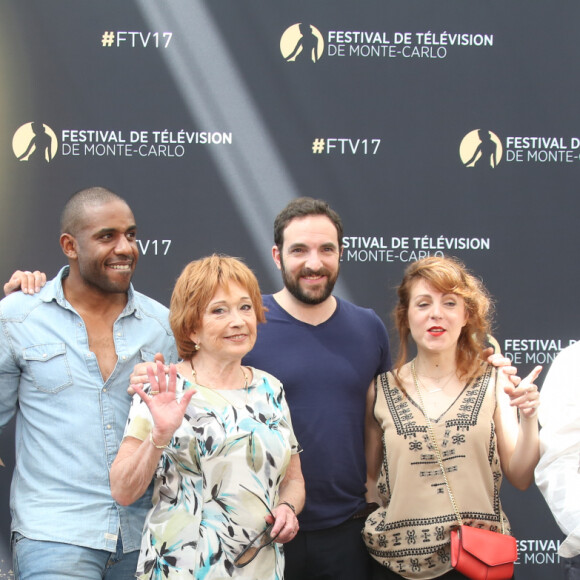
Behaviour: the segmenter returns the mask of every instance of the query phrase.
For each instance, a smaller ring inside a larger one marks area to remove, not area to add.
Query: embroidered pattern
[[[420,579],[442,574],[450,569],[450,531],[457,523],[437,459],[431,444],[422,412],[418,404],[402,392],[388,372],[379,377],[375,415],[382,425],[384,451],[378,484],[379,491],[386,504],[368,517],[364,531],[364,538],[369,551],[381,564],[403,576]],[[502,478],[497,450],[493,420],[495,405],[495,377],[492,367],[486,366],[484,372],[466,386],[445,412],[437,419],[432,421],[440,447],[444,466],[454,489],[464,523],[493,530],[499,529],[501,513],[499,493]],[[469,478],[481,479],[477,488],[483,497],[474,502]],[[485,457],[481,457],[482,440],[486,449]],[[468,473],[471,478],[461,477],[461,473]],[[507,531],[510,525],[503,515]],[[397,471],[391,471],[396,463]]]

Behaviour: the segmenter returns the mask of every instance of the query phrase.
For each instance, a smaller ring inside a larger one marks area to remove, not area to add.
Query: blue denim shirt
[[[89,348],[88,336],[84,321],[65,299],[61,279],[69,273],[67,266],[35,296],[14,293],[0,301],[0,431],[16,412],[16,462],[11,489],[12,530],[32,539],[62,542],[114,552],[120,532],[125,552],[140,549],[143,521],[151,503],[150,491],[129,507],[120,506],[110,497],[109,470],[122,440],[131,400],[127,392],[130,373],[136,363],[151,360],[156,352],[163,352],[167,361],[176,362],[177,354],[165,307],[130,288],[127,305],[114,324],[113,334],[118,361],[110,377],[104,382],[95,356]]]

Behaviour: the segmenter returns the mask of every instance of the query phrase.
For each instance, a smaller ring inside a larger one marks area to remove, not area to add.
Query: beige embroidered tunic
[[[402,392],[390,372],[378,376],[374,415],[383,430],[384,457],[378,482],[379,492],[385,505],[369,515],[363,533],[365,544],[374,558],[404,578],[417,579],[433,579],[450,570],[450,530],[458,525],[451,502],[427,429],[420,403]],[[509,523],[501,510],[499,493],[502,477],[496,441],[493,417],[496,404],[495,383],[496,372],[486,364],[485,372],[466,386],[452,404],[440,417],[431,419],[436,439],[440,449],[449,482],[464,523],[501,532],[500,515],[504,518],[505,533],[509,533]]]

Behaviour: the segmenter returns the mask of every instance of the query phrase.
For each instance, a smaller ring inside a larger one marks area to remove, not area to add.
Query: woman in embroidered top
[[[264,313],[258,284],[252,272],[236,258],[214,255],[188,264],[177,281],[170,304],[170,322],[182,361],[170,367],[166,376],[162,363],[158,362],[155,377],[152,366],[147,369],[149,385],[137,385],[122,445],[111,469],[112,496],[122,504],[129,504],[145,493],[154,476],[153,506],[146,519],[137,574],[137,578],[204,579],[246,578],[283,579],[284,560],[280,544],[292,540],[298,529],[297,514],[303,507],[305,493],[299,458],[300,448],[294,436],[282,384],[268,373],[241,365],[242,358],[255,345],[257,322],[264,322]]]
[[[439,448],[447,479],[464,524],[509,534],[509,523],[501,508],[499,496],[502,473],[518,489],[526,489],[533,480],[534,469],[539,457],[537,413],[539,394],[534,382],[542,368],[537,366],[523,382],[515,376],[511,379],[482,360],[481,356],[490,328],[490,299],[482,284],[455,259],[432,257],[417,261],[408,267],[398,291],[399,301],[394,314],[400,338],[400,352],[393,371],[380,375],[370,388],[367,403],[367,459],[369,474],[369,490],[377,490],[380,507],[368,517],[363,534],[368,550],[378,563],[376,578],[466,578],[450,565],[450,532],[458,523],[431,434]],[[417,346],[416,358],[407,363],[409,334]],[[430,418],[432,430],[428,429],[426,417]]]

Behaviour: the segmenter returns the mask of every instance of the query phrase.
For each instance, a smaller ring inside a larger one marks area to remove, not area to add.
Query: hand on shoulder
[[[17,291],[22,291],[23,293],[32,295],[38,293],[47,282],[46,274],[37,270],[33,272],[17,270],[12,275],[8,282],[4,286],[4,294],[6,296]]]

